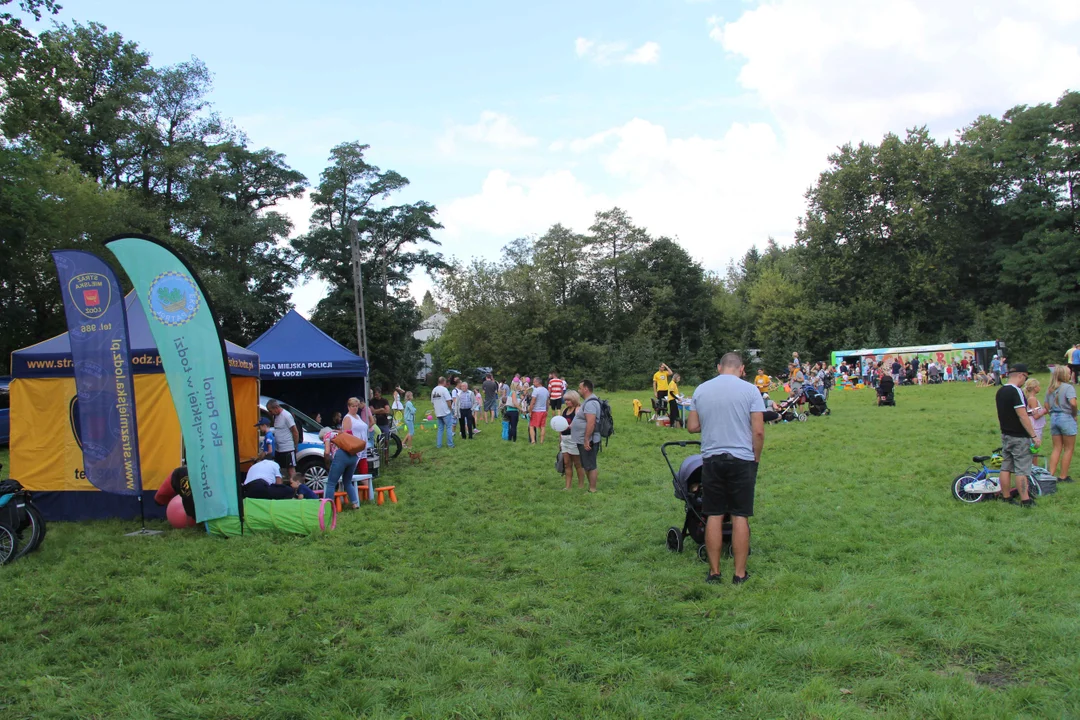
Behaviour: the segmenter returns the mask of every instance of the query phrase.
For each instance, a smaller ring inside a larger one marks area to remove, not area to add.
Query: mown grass
[[[992,391],[964,385],[898,389],[896,408],[874,408],[870,392],[834,392],[831,417],[769,428],[758,487],[750,584],[706,586],[705,567],[690,551],[676,556],[665,550],[664,531],[683,517],[657,446],[687,433],[635,423],[629,415],[634,392],[612,395],[618,431],[601,457],[600,493],[565,492],[553,468],[555,445],[504,444],[495,425],[451,451],[435,451],[432,431],[418,435],[424,464],[393,466],[400,504],[345,513],[336,531],[324,537],[252,536],[223,542],[191,530],[154,538],[124,538],[134,523],[53,524],[41,552],[0,570],[0,718],[643,717],[998,718],[1079,716],[1080,560],[1077,491],[1069,485],[1031,511],[992,502],[968,507],[950,498],[949,482],[977,454],[997,446]]]

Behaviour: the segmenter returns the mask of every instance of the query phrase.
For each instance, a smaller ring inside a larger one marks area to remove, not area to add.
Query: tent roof
[[[363,359],[333,339],[291,308],[277,323],[249,345],[248,349],[258,353],[260,359],[261,375],[263,379],[350,377],[362,377],[367,375],[367,362]]]
[[[11,370],[13,377],[45,377],[68,376],[73,375],[69,334],[65,333],[12,353]],[[125,305],[127,313],[128,338],[134,373],[162,372],[159,353],[142,306],[132,292],[125,297]],[[257,375],[259,366],[258,354],[226,340],[231,375]]]

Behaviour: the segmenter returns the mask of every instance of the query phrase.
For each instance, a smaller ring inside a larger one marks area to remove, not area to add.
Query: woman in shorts
[[[1062,482],[1072,482],[1069,472],[1077,434],[1077,396],[1075,388],[1071,383],[1072,373],[1066,365],[1056,365],[1047,392],[1045,405],[1050,415],[1050,430],[1053,445],[1048,470]]]

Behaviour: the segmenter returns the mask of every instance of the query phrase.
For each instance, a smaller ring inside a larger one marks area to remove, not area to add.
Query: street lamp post
[[[366,337],[366,319],[364,305],[361,258],[358,227],[356,219],[351,219],[348,223],[350,235],[350,243],[354,289],[354,306],[357,328],[358,351],[367,364],[367,374],[365,378],[364,389],[365,402],[370,398],[369,381],[371,370],[371,365],[368,356]]]

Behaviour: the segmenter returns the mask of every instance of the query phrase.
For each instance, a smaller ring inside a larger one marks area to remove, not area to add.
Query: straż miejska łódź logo
[[[104,275],[97,273],[82,273],[72,277],[68,284],[68,293],[73,306],[85,317],[89,319],[96,319],[104,315],[109,308],[112,300],[111,283]]]
[[[150,284],[149,293],[149,306],[153,317],[163,324],[170,326],[177,326],[185,324],[198,312],[200,300],[198,291],[191,277],[174,272],[164,272],[156,277]]]

